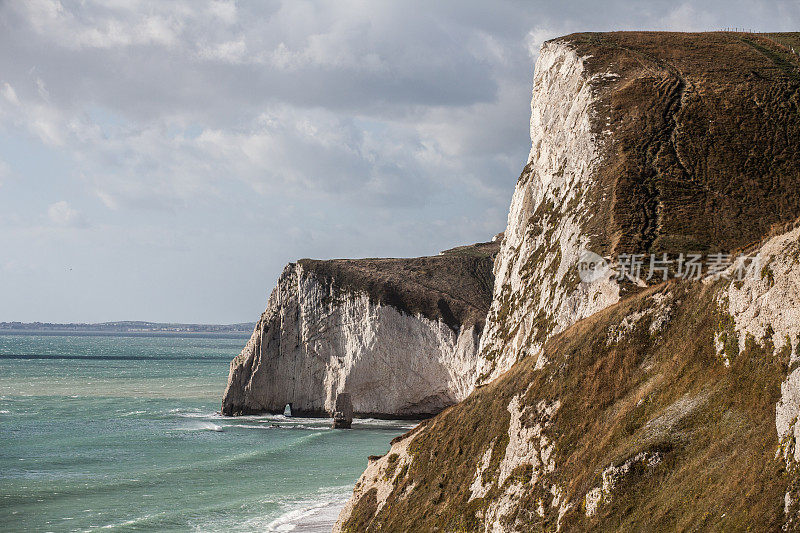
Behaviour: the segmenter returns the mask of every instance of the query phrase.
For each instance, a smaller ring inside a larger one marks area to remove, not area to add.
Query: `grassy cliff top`
[[[716,252],[733,250],[757,241],[773,227],[795,219],[800,210],[800,33],[736,33],[615,32],[574,34],[552,40],[569,44],[584,61],[596,99],[592,119],[602,158],[597,177],[598,185],[593,207],[595,247],[608,253],[678,251]]]
[[[797,77],[800,73],[800,32],[771,33],[715,32],[651,32],[628,31],[624,32],[599,32],[576,33],[552,40],[569,42],[582,57],[592,56],[585,60],[587,65],[593,72],[602,72],[646,68],[666,68],[675,69],[685,76],[727,76],[716,81],[727,84],[740,79],[747,80],[754,76],[787,77]],[[726,78],[732,74],[734,79]]]
[[[491,302],[493,286],[493,259],[499,249],[499,240],[450,249],[436,256],[412,258],[382,258],[322,260],[300,259],[298,263],[321,278],[344,290],[366,292],[373,301],[390,305],[408,314],[420,314],[431,319],[441,319],[453,329],[476,324],[481,328]]]

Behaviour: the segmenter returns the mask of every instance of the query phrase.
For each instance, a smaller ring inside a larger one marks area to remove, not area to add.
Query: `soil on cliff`
[[[800,208],[800,33],[762,34],[730,33],[615,32],[574,34],[558,39],[568,43],[582,57],[598,96],[593,129],[598,138],[606,139],[599,179],[608,196],[595,202],[596,249],[612,253],[628,252],[729,251],[757,241],[775,225],[795,219]]]
[[[447,250],[436,256],[412,258],[381,258],[321,260],[303,259],[299,261],[302,266],[324,280],[331,280],[342,291],[367,293],[372,301],[390,305],[409,315],[419,314],[434,321],[440,319],[456,331],[463,326],[477,325],[481,329],[491,303],[493,284],[493,261],[500,247],[499,239],[494,242],[479,243]]]

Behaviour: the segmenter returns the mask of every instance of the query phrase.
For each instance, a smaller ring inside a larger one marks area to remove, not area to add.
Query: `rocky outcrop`
[[[388,455],[371,462],[337,524],[338,531],[503,531],[800,530],[800,480],[797,419],[800,415],[799,322],[800,312],[800,230],[793,228],[800,213],[800,60],[789,46],[800,49],[799,34],[677,33],[574,34],[544,44],[536,69],[531,116],[532,152],[515,190],[504,240],[495,265],[494,295],[481,345],[478,387],[469,397],[394,441]],[[737,266],[698,281],[607,275],[584,282],[575,268],[586,249],[606,257],[612,267],[621,254],[755,253],[757,268],[749,268],[741,280],[733,275]]]
[[[286,267],[269,299],[268,305],[243,351],[231,363],[228,384],[222,404],[222,414],[233,415],[283,411],[284,406],[291,402],[294,415],[327,416],[333,412],[337,393],[349,393],[356,416],[412,418],[430,416],[466,397],[473,388],[477,348],[491,297],[493,257],[499,245],[494,242],[448,250],[437,256],[411,259],[301,260]]]
[[[530,128],[532,147],[527,165],[519,179],[512,199],[505,236],[495,267],[496,280],[493,301],[485,334],[482,340],[478,382],[489,381],[508,369],[520,357],[539,354],[544,340],[580,319],[618,301],[619,285],[608,277],[584,284],[579,283],[576,266],[582,251],[588,248],[591,234],[588,225],[594,215],[593,200],[602,195],[596,176],[600,158],[602,140],[593,133],[593,121],[598,97],[592,83],[605,74],[591,74],[576,51],[567,42],[553,41],[543,46],[535,69]]]
[[[339,393],[336,397],[334,409],[332,415],[333,421],[331,426],[335,429],[350,429],[352,424],[353,416],[353,411],[352,402],[349,393]]]

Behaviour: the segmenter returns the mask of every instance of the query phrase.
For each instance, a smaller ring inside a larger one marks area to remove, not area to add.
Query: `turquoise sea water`
[[[352,430],[331,430],[328,420],[266,416],[226,418],[217,415],[230,361],[240,350],[246,339],[217,336],[174,336],[0,335],[0,531],[87,531],[91,530],[222,531],[324,531],[352,490],[352,486],[365,467],[368,455],[386,453],[391,439],[413,426],[409,423],[357,419]]]

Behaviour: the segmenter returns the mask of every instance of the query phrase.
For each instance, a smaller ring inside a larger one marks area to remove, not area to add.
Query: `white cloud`
[[[36,85],[38,92],[40,96],[44,101],[49,102],[50,98],[49,93],[42,79],[37,77],[36,80]]]
[[[177,42],[182,28],[182,21],[175,17],[150,14],[152,6],[146,6],[142,3],[110,5],[90,1],[76,9],[66,9],[59,0],[29,0],[20,5],[23,15],[41,38],[72,49],[95,48],[104,49],[136,45],[150,45],[171,46]]]
[[[697,9],[689,2],[685,2],[672,9],[663,19],[664,28],[673,31],[701,31],[704,29],[714,29],[719,30],[723,29],[720,25],[720,19],[713,12],[706,9]]]
[[[199,54],[202,58],[207,59],[220,61],[234,64],[243,62],[247,53],[247,47],[244,39],[223,42],[210,45],[203,45],[200,50]]]
[[[66,227],[86,227],[86,221],[79,211],[72,208],[67,201],[60,201],[50,205],[47,212],[50,219],[55,225]]]
[[[538,58],[540,48],[544,42],[563,34],[563,32],[549,28],[538,27],[528,32],[526,39],[529,56],[534,59]]]
[[[15,172],[0,194],[0,246],[49,266],[53,248],[69,238],[84,249],[73,259],[94,273],[101,262],[109,285],[127,294],[132,305],[118,311],[124,315],[134,310],[151,319],[153,293],[118,284],[120,278],[142,280],[131,259],[163,260],[163,231],[171,232],[165,247],[182,251],[152,270],[157,278],[170,269],[191,288],[180,294],[172,282],[156,295],[170,306],[201,309],[182,303],[195,286],[217,286],[230,310],[242,307],[238,294],[255,313],[264,305],[251,280],[270,282],[285,262],[299,256],[419,254],[489,237],[502,229],[514,183],[529,151],[528,124],[533,61],[543,40],[575,31],[760,25],[757,29],[790,29],[800,24],[797,2],[778,1],[768,8],[743,1],[643,2],[633,11],[627,1],[557,3],[498,1],[489,9],[480,2],[370,2],[362,0],[241,2],[229,0],[0,0],[0,155]],[[7,304],[19,310],[38,300],[22,291]],[[97,280],[95,275],[84,285],[60,283],[87,293]],[[0,277],[0,292],[25,284]],[[132,227],[152,238],[129,244]],[[27,240],[18,229],[28,227],[37,238]],[[88,227],[88,231],[66,232],[63,227]],[[251,256],[246,262],[237,257],[245,248]],[[116,252],[95,260],[117,244]],[[208,284],[211,271],[220,284]]]
[[[238,18],[238,10],[234,1],[212,1],[208,6],[208,10],[212,17],[228,25],[234,24]]]
[[[0,187],[2,187],[5,179],[11,175],[11,170],[8,164],[2,160],[0,160]]]
[[[10,103],[15,106],[19,106],[20,103],[15,90],[10,84],[6,82],[2,87],[2,94],[5,99]]]

